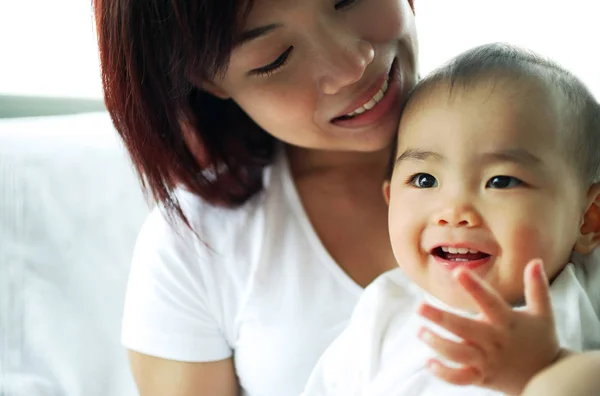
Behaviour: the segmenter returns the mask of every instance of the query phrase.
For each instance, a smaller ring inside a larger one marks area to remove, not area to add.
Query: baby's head
[[[451,277],[452,270],[460,265],[471,268],[513,304],[523,298],[523,269],[532,258],[542,258],[549,278],[553,278],[566,265],[573,250],[586,254],[600,244],[600,152],[600,106],[581,82],[556,64],[535,54],[502,44],[493,44],[476,48],[461,55],[420,82],[409,97],[402,116],[388,183],[383,187],[389,202],[389,228],[394,254],[400,266],[417,284],[439,299],[458,308],[471,309],[475,306]]]

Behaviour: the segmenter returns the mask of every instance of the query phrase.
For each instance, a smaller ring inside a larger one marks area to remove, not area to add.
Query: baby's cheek
[[[399,262],[400,261],[409,257],[415,249],[414,242],[414,236],[412,236],[411,228],[406,224],[402,222],[395,223],[397,224],[390,225],[390,235],[393,252]]]
[[[424,265],[421,249],[420,234],[414,227],[407,223],[403,222],[400,222],[391,226],[390,233],[392,248],[397,263],[405,272],[410,273],[419,272],[420,268]]]
[[[553,240],[551,232],[538,223],[534,224],[523,222],[520,226],[515,229],[511,238],[511,244],[510,248],[512,255],[517,262],[513,265],[525,266],[531,259],[538,258],[547,259],[552,255],[553,247]]]

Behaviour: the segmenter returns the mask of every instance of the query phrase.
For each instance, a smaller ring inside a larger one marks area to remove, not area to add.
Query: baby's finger
[[[439,309],[428,304],[424,304],[419,307],[418,312],[421,316],[461,338],[471,343],[482,345],[490,342],[490,340],[495,339],[494,329],[487,323],[477,320],[464,317],[448,312]]]
[[[466,385],[477,384],[481,382],[481,373],[476,369],[472,367],[454,368],[449,368],[436,359],[432,359],[426,364],[431,373],[442,380],[455,385]]]
[[[439,355],[448,360],[462,365],[479,366],[482,360],[483,352],[474,346],[466,343],[456,342],[441,337],[430,330],[423,327],[418,334],[419,338],[434,350]]]
[[[503,323],[507,320],[507,316],[512,312],[511,308],[499,294],[485,282],[471,271],[465,268],[460,268],[453,273],[455,277],[467,293],[469,294],[485,316],[493,323]]]
[[[537,259],[529,262],[525,269],[524,279],[526,303],[529,311],[537,316],[548,317],[552,317],[552,309],[548,281],[544,271],[543,265],[541,260]]]

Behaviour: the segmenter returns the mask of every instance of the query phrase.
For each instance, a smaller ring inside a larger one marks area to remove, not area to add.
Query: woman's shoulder
[[[225,208],[208,204],[199,197],[189,192],[181,190],[175,193],[186,221],[176,213],[167,211],[162,205],[155,206],[147,217],[138,235],[135,249],[136,253],[143,252],[171,257],[178,256],[185,264],[196,265],[202,262],[205,266],[212,262],[221,262],[231,255],[236,251],[252,248],[253,244],[244,242],[262,233],[261,227],[263,223],[261,219],[267,209],[264,205],[264,193],[259,194],[237,208]]]
[[[169,215],[162,206],[155,207],[148,216],[138,235],[131,264],[123,317],[122,343],[128,348],[143,353],[168,359],[186,361],[215,361],[230,357],[234,334],[232,320],[236,316],[244,289],[251,275],[251,253],[247,250],[255,248],[241,239],[236,241],[244,216],[249,217],[248,210],[227,210],[207,205],[195,197],[178,192],[177,197],[190,226],[175,215]],[[246,259],[239,260],[245,255],[233,253],[246,248]]]
[[[151,238],[158,242],[162,240],[169,242],[177,238],[186,240],[189,246],[195,245],[201,250],[209,250],[223,254],[231,252],[233,248],[241,249],[249,247],[242,242],[261,234],[265,225],[265,216],[285,216],[289,214],[285,205],[288,195],[284,191],[291,181],[283,150],[279,150],[273,163],[265,168],[263,172],[263,189],[242,204],[234,207],[217,206],[208,203],[200,197],[182,187],[175,192],[174,197],[178,202],[188,224],[176,215],[167,211],[164,206],[159,205],[152,211],[143,227],[142,233],[156,234]]]
[[[123,321],[123,343],[130,349],[163,358],[186,361],[213,361],[229,357],[235,337],[235,329],[233,322],[241,305],[245,291],[251,282],[254,259],[259,251],[264,248],[261,238],[264,230],[265,192],[258,194],[238,208],[226,208],[210,205],[190,192],[178,190],[175,195],[188,224],[175,214],[167,212],[164,205],[157,205],[148,216],[141,228],[135,245],[130,271]]]
[[[275,164],[265,169],[264,189],[239,207],[229,208],[213,206],[188,191],[178,190],[175,195],[188,224],[174,214],[169,215],[164,205],[156,206],[148,216],[139,233],[132,260],[123,323],[123,342],[128,348],[168,359],[203,361],[223,359],[230,356],[225,345],[234,345],[236,337],[235,319],[243,307],[254,282],[261,258],[278,248],[287,250],[285,242],[265,235],[280,235],[289,231],[281,225],[295,221],[286,203],[286,195],[282,186],[289,182],[289,173],[277,171],[279,165]],[[295,236],[283,239],[294,245]],[[198,345],[198,350],[192,350],[190,344]]]
[[[232,208],[212,205],[206,202],[200,197],[182,188],[177,190],[174,196],[182,210],[185,220],[176,213],[168,211],[164,205],[156,205],[151,211],[140,230],[136,244],[134,259],[147,255],[162,256],[171,261],[176,256],[182,264],[191,265],[216,266],[215,262],[223,267],[225,261],[230,261],[240,257],[244,260],[252,256],[251,252],[261,247],[261,240],[266,224],[265,218],[273,211],[281,212],[280,207],[272,203],[282,201],[280,185],[282,176],[278,169],[282,164],[277,162],[264,169],[264,189],[241,205]],[[285,216],[286,212],[275,214],[279,216]],[[158,264],[163,260],[155,260]],[[237,263],[238,267],[245,264]]]

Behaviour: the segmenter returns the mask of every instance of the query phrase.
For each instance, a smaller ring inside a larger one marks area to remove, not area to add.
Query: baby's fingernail
[[[423,328],[422,327],[418,334],[418,337],[423,341],[428,342],[432,339],[432,335],[431,334],[427,329]]]
[[[433,371],[438,371],[440,366],[439,365],[436,361],[432,360],[429,360],[427,363],[428,370],[429,369]]]
[[[539,276],[543,276],[545,275],[545,271],[542,261],[538,262],[538,266],[537,271]]]
[[[442,318],[442,313],[438,310],[428,305],[422,305],[419,310],[420,314],[425,317],[429,319],[434,321],[441,320]]]
[[[542,278],[544,275],[544,268],[543,263],[542,261],[538,259],[539,260],[535,260],[532,265],[533,276]]]

